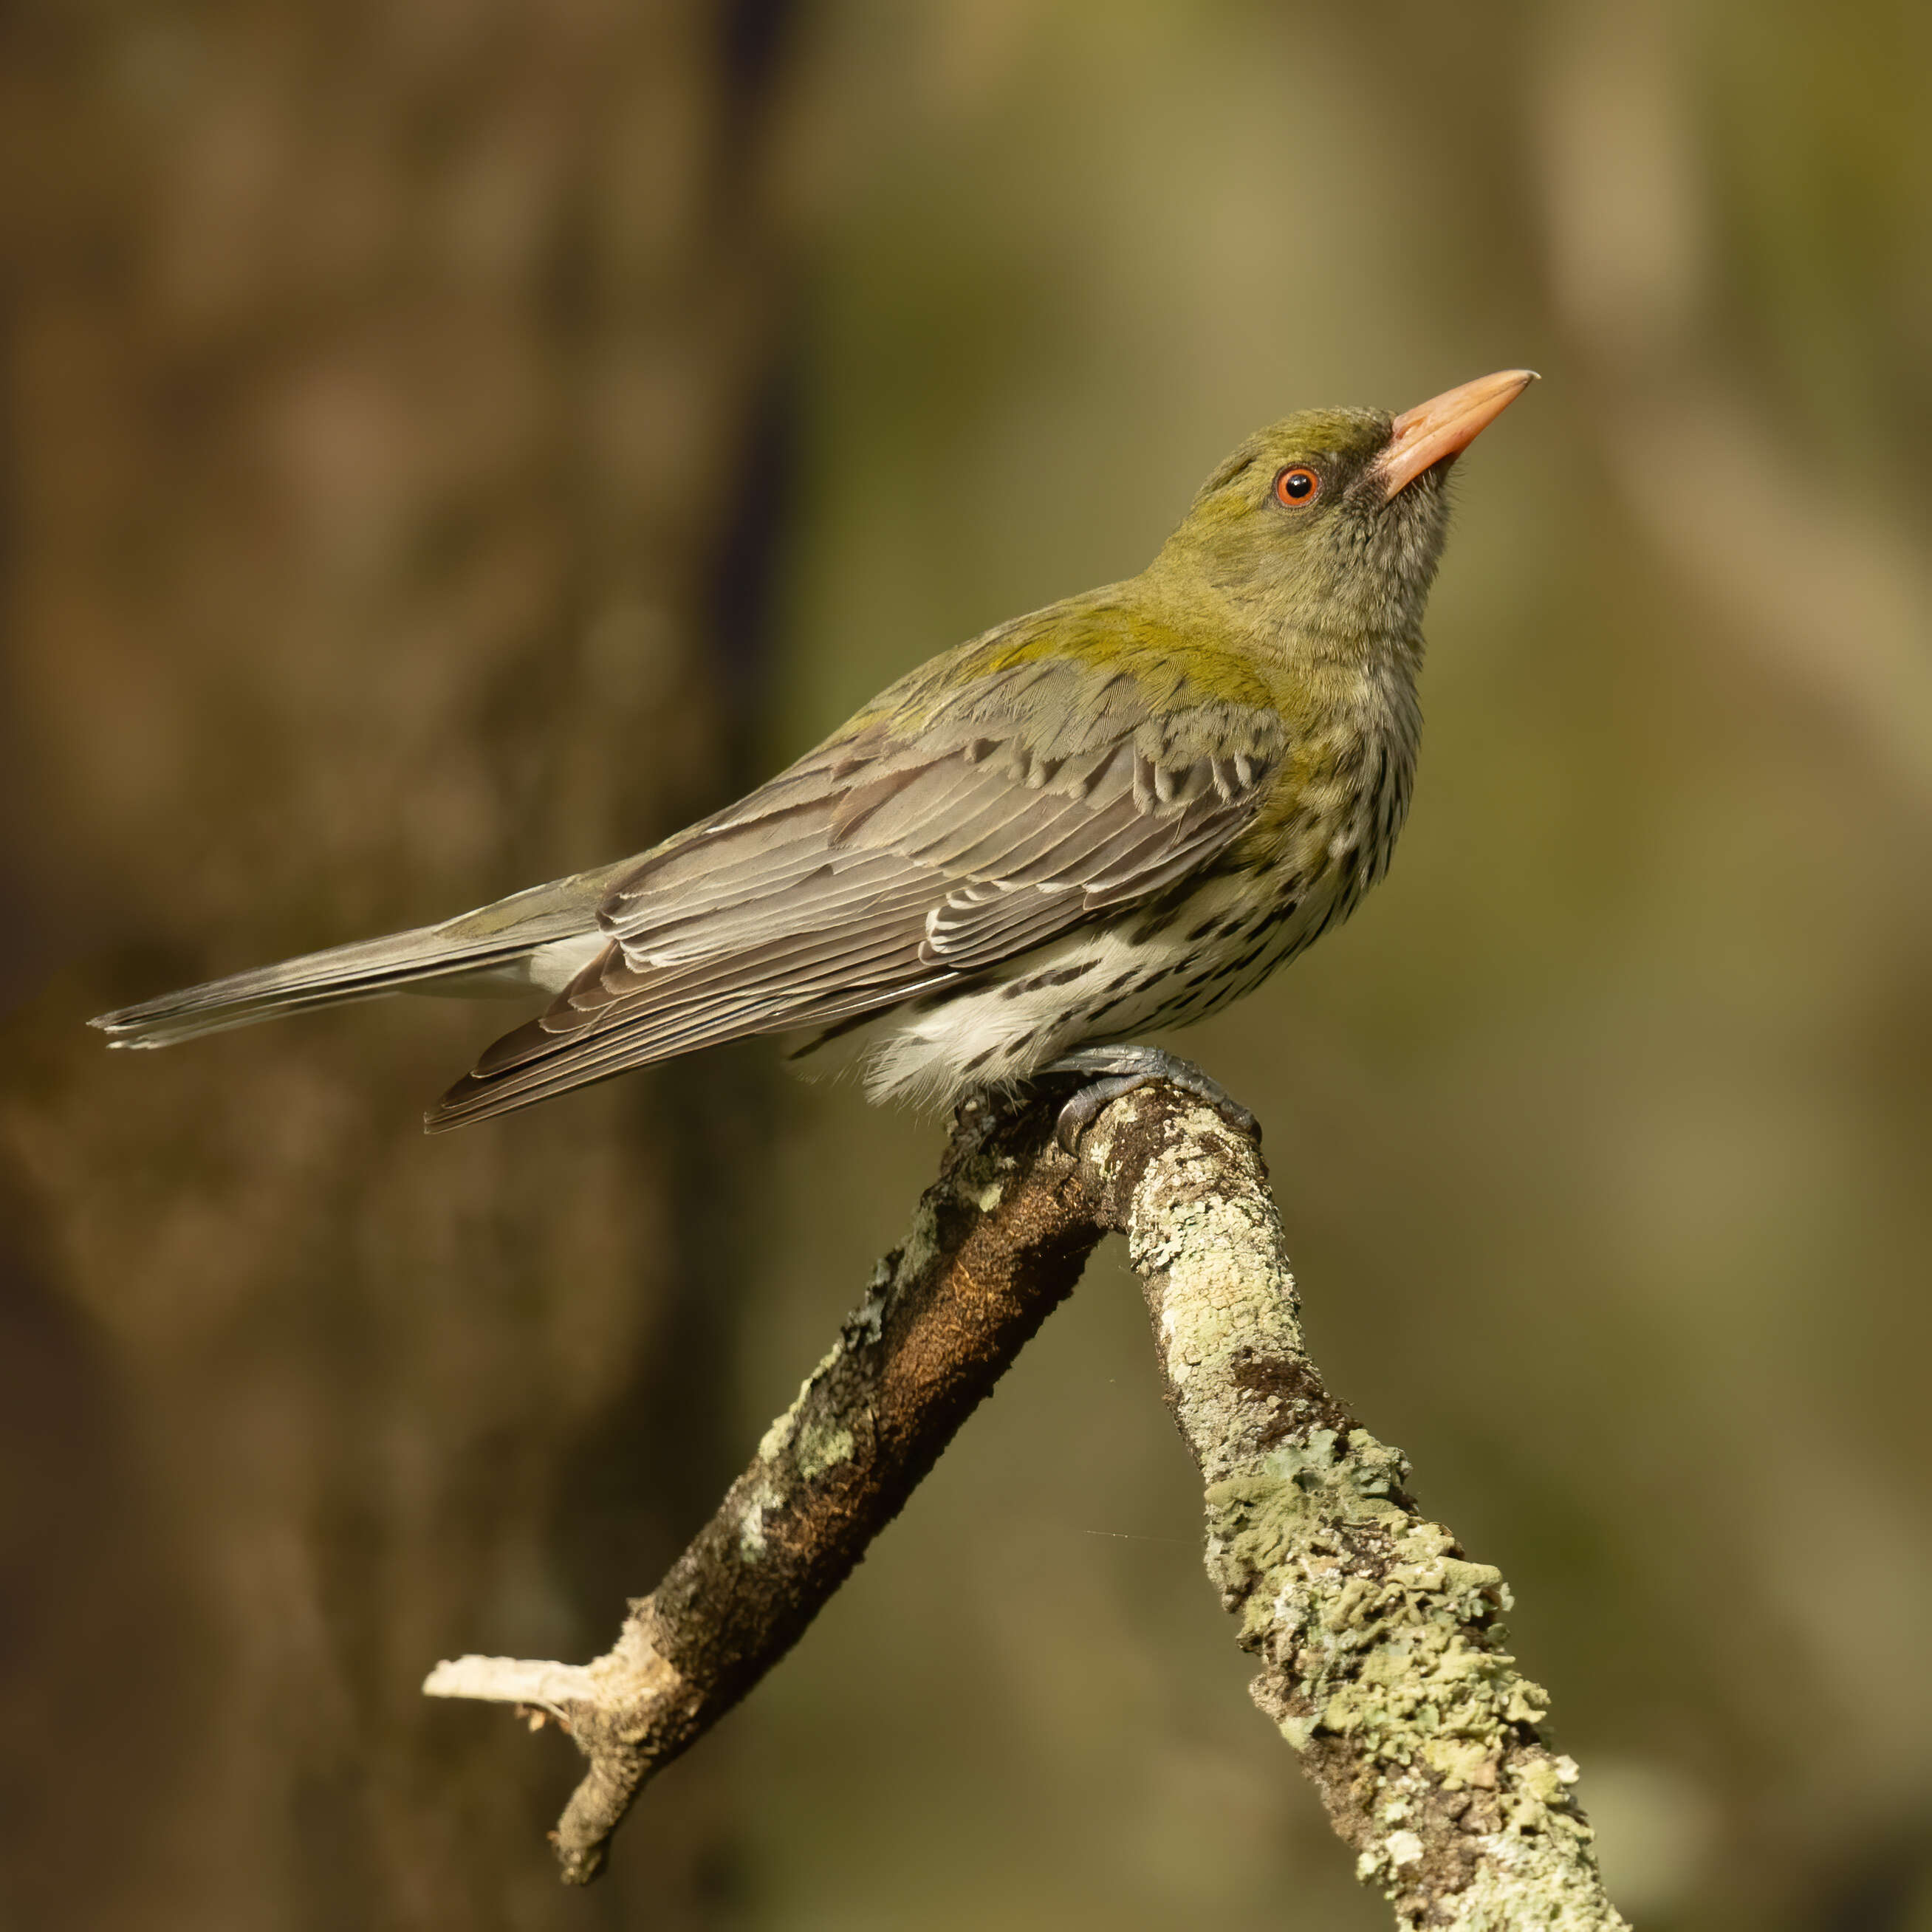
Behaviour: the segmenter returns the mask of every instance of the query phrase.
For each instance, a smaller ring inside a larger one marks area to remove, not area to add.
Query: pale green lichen
[[[791,1496],[792,1479],[809,1483],[856,1454],[857,1442],[850,1426],[830,1412],[831,1403],[814,1400],[826,1380],[848,1355],[882,1341],[886,1310],[893,1289],[913,1264],[913,1251],[922,1240],[930,1250],[934,1238],[932,1216],[922,1208],[904,1250],[877,1263],[866,1294],[842,1325],[839,1338],[802,1382],[793,1403],[769,1425],[758,1444],[755,1482],[741,1510],[737,1540],[740,1558],[749,1564],[761,1561],[766,1550],[765,1518],[785,1508]]]
[[[1498,1835],[1482,1840],[1483,1856],[1467,1886],[1454,1898],[1456,1932],[1521,1932],[1532,1926],[1537,1932],[1627,1932],[1626,1922],[1605,1901],[1592,1859],[1549,1837]]]
[[[752,1565],[762,1560],[766,1546],[763,1529],[765,1505],[761,1500],[752,1502],[741,1517],[739,1527],[738,1545],[740,1559]]]
[[[1486,1788],[1494,1784],[1494,1762],[1482,1739],[1472,1737],[1438,1736],[1426,1739],[1422,1746],[1422,1758],[1446,1791],[1456,1792],[1472,1788]]]
[[[1278,1229],[1261,1206],[1205,1192],[1213,1176],[1205,1162],[1163,1170],[1159,1184],[1144,1184],[1136,1204],[1130,1257],[1139,1273],[1165,1276],[1162,1343],[1170,1376],[1178,1384],[1187,1381],[1190,1373],[1250,1342],[1258,1329],[1270,1326],[1293,1287],[1292,1278],[1270,1268]],[[1168,1199],[1178,1192],[1184,1198],[1171,1206]]]
[[[737,1542],[741,1559],[749,1564],[761,1560],[766,1547],[764,1522],[766,1514],[782,1510],[790,1497],[790,1486],[785,1479],[788,1452],[790,1467],[800,1479],[808,1481],[854,1454],[854,1442],[850,1430],[813,1413],[813,1394],[847,1352],[848,1337],[843,1334],[802,1382],[792,1404],[768,1426],[758,1444],[758,1479],[741,1512]],[[878,1318],[872,1312],[874,1295],[870,1294],[848,1323],[848,1328]]]
[[[795,1465],[802,1479],[812,1481],[839,1463],[850,1460],[855,1450],[855,1440],[851,1430],[842,1424],[834,1424],[822,1418],[813,1418],[798,1433]]]
[[[1520,1926],[1527,1843],[1561,1850],[1549,1863],[1592,1916],[1549,1923],[1609,1926],[1586,1845],[1590,1828],[1569,1804],[1574,1763],[1550,1755],[1525,1733],[1547,1710],[1546,1694],[1518,1676],[1488,1626],[1510,1598],[1498,1570],[1456,1556],[1449,1532],[1411,1515],[1399,1496],[1408,1468],[1400,1454],[1357,1430],[1342,1443],[1325,1428],[1274,1449],[1255,1470],[1208,1487],[1209,1568],[1232,1607],[1240,1610],[1243,1640],[1280,1671],[1295,1706],[1277,1720],[1286,1742],[1304,1753],[1321,1734],[1342,1738],[1381,1774],[1386,1793],[1376,1808],[1391,1830],[1360,1853],[1358,1874],[1396,1900],[1425,1850],[1424,1838],[1405,1824],[1425,1790],[1490,1794],[1498,1829],[1472,1838],[1484,1864],[1502,1859],[1516,1917],[1494,1922]],[[1487,1908],[1474,1894],[1457,1894],[1457,1924],[1477,1927]]]
[[[1509,1656],[1484,1643],[1477,1627],[1508,1600],[1499,1571],[1452,1555],[1454,1540],[1438,1526],[1413,1519],[1396,1498],[1407,1468],[1401,1454],[1358,1429],[1344,1445],[1326,1428],[1274,1450],[1256,1472],[1209,1488],[1210,1565],[1227,1597],[1240,1605],[1244,1640],[1292,1672],[1314,1716],[1294,1719],[1288,1742],[1304,1750],[1317,1729],[1352,1738],[1376,1757],[1406,1765],[1420,1750],[1440,1778],[1460,1788],[1481,1781],[1484,1766],[1498,1757],[1517,1712],[1541,1696],[1515,1676]],[[1346,1574],[1365,1532],[1378,1538],[1378,1559],[1370,1574]]]
[[[784,1454],[790,1443],[796,1428],[796,1403],[771,1423],[760,1439],[756,1453],[760,1462],[772,1464]]]
[[[793,1403],[769,1426],[759,1442],[758,1454],[760,1462],[775,1465],[791,1446],[802,1426],[810,1426],[806,1416],[814,1390],[826,1378],[846,1353],[848,1344],[843,1334],[801,1383]],[[862,1303],[859,1316],[863,1316],[866,1304]]]

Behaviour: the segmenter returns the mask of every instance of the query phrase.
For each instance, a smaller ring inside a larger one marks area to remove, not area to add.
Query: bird
[[[526,890],[440,923],[322,951],[152,998],[92,1019],[115,1047],[154,1048],[286,1014],[400,992],[546,993],[545,1008],[491,1045],[424,1117],[431,1132],[490,1118],[652,1063],[748,1035],[779,1035],[801,1071],[858,1070],[871,1099],[940,1106],[1071,1076],[1058,1130],[1067,1145],[1109,1099],[1168,1078],[1258,1135],[1253,1118],[1204,1072],[1138,1036],[1197,1021],[1240,998],[1349,914],[1385,872],[1411,801],[1420,726],[1421,620],[1447,534],[1446,476],[1459,455],[1536,377],[1517,368],[1467,381],[1400,414],[1363,407],[1307,410],[1250,434],[1211,472],[1160,552],[1140,574],[1001,624],[910,670],[768,783],[640,854]]]

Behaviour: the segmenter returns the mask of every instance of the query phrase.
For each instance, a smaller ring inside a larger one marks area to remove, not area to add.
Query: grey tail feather
[[[598,932],[596,909],[613,868],[540,886],[442,923],[332,948],[176,992],[95,1017],[88,1023],[106,1034],[114,1048],[152,1048],[308,1010],[414,990],[448,990],[514,968],[546,944]]]

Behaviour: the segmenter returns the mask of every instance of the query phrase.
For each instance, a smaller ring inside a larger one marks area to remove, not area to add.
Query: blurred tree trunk
[[[6,1024],[0,1138],[8,1254],[0,1283],[0,1918],[110,1928],[701,1924],[728,1872],[729,1822],[715,1751],[667,1785],[600,1896],[566,1895],[538,1835],[576,1773],[574,1757],[418,1695],[427,1666],[464,1648],[588,1654],[622,1608],[622,1580],[656,1574],[736,1463],[710,1430],[734,1220],[718,1148],[755,1118],[754,1078],[728,1054],[430,1142],[419,1111],[520,1009],[402,1000],[145,1055],[108,1054],[80,1022],[101,1007],[290,952],[421,921],[647,844],[726,793],[773,502],[772,369],[784,266],[767,192],[782,7],[572,0],[568,5],[89,6],[28,0],[0,28],[8,467],[6,478],[11,953],[40,989]]]

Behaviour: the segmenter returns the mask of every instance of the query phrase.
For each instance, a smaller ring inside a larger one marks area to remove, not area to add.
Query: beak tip
[[[1394,418],[1390,443],[1379,463],[1391,499],[1420,474],[1460,452],[1478,434],[1532,383],[1540,380],[1538,372],[1526,368],[1501,370],[1452,388]]]

